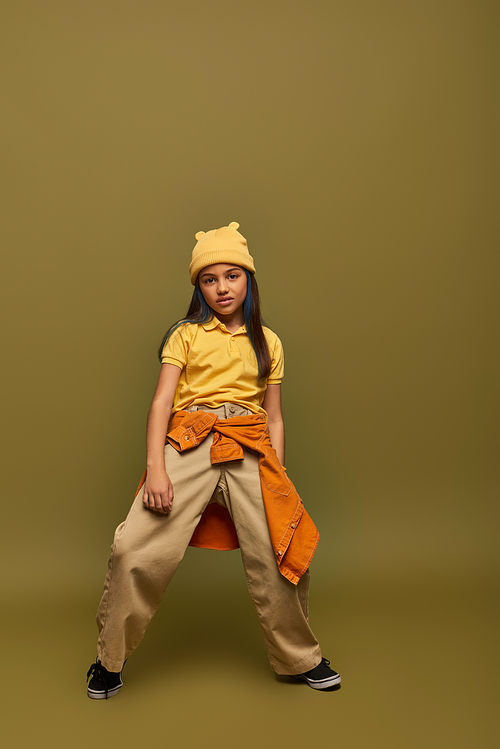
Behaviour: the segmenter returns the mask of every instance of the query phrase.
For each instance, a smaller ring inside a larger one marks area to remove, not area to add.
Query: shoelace
[[[104,669],[99,662],[97,662],[92,664],[87,673],[87,683],[90,678],[94,676],[103,683],[105,692],[106,700],[108,696],[108,687],[106,674]]]

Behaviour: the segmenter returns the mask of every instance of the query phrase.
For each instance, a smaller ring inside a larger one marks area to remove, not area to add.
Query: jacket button
[[[296,524],[294,522],[292,525],[291,523],[291,528],[294,529],[296,528]]]
[[[186,435],[185,438],[186,441],[189,441],[189,435]]]
[[[279,557],[280,556],[284,553],[280,550],[278,552]]]

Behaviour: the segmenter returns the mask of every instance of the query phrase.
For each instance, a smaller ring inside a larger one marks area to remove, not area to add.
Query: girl
[[[320,537],[284,469],[284,430],[281,409],[280,383],[283,375],[282,343],[274,333],[261,325],[259,296],[253,259],[235,221],[219,229],[197,233],[189,270],[194,291],[188,314],[168,331],[159,349],[161,370],[147,422],[147,467],[131,510],[116,530],[103,595],[98,611],[98,657],[87,673],[89,698],[106,699],[121,690],[123,664],[138,645],[188,545],[222,549],[240,548],[248,587],[258,614],[273,671],[305,680],[315,690],[337,686],[342,679],[329,666],[308,623],[309,564]]]

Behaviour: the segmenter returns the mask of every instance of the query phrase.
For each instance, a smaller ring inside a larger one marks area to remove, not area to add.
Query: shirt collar
[[[223,330],[227,330],[223,325],[214,314],[211,320],[205,323],[202,323],[203,328],[206,330],[211,330],[219,326]],[[233,335],[236,333],[246,333],[247,331],[245,325],[241,326]]]

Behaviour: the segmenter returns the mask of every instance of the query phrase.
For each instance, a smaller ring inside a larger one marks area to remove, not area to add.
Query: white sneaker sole
[[[98,691],[92,690],[88,688],[87,690],[89,698],[94,699],[106,699],[106,695],[105,691]],[[107,698],[109,698],[116,695],[119,691],[123,685],[123,682],[117,686],[109,690],[108,689]]]
[[[292,677],[300,680],[304,680],[308,685],[314,689],[325,689],[330,687],[335,686],[341,683],[341,678],[339,674],[338,674],[333,677],[328,677],[327,679],[319,680],[314,680],[308,679],[305,675],[299,674]]]

